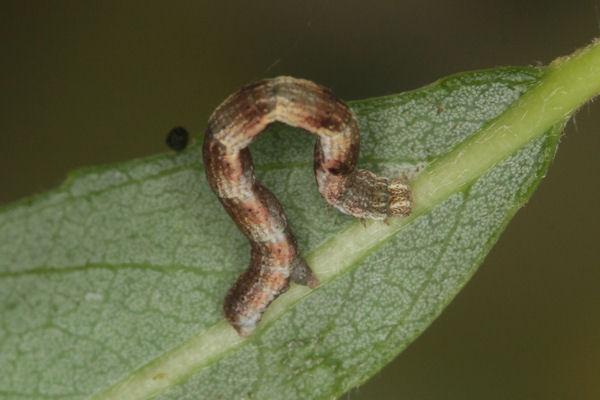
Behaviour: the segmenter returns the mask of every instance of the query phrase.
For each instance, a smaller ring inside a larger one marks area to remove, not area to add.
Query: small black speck
[[[177,152],[179,152],[183,150],[187,147],[189,138],[189,134],[185,128],[181,127],[176,127],[171,129],[166,138],[166,143],[168,147]]]

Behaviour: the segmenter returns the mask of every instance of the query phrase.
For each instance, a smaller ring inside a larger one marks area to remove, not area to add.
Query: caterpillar
[[[251,258],[249,266],[228,291],[223,304],[225,317],[242,337],[246,337],[253,332],[270,303],[289,288],[289,281],[315,288],[318,284],[318,280],[302,257],[281,205],[272,193],[255,178],[254,166],[248,146],[270,123],[279,122],[305,130],[318,136],[314,151],[314,171],[319,192],[329,205],[357,218],[382,220],[389,217],[409,215],[412,209],[412,198],[409,186],[401,180],[379,177],[370,171],[356,169],[360,147],[359,125],[355,116],[348,106],[328,89],[310,81],[291,77],[278,77],[249,84],[228,97],[210,116],[203,142],[203,159],[208,183],[227,212],[240,230],[249,240],[251,247]]]

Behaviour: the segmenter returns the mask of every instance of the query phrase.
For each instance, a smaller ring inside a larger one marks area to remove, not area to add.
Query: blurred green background
[[[0,205],[55,187],[75,167],[116,162],[166,151],[164,139],[170,128],[183,124],[194,136],[202,132],[209,114],[227,95],[247,82],[283,74],[307,78],[329,87],[346,100],[369,98],[413,89],[455,72],[505,65],[538,65],[569,53],[600,35],[597,0],[545,1],[312,1],[299,1],[173,2],[6,2],[1,3],[2,62],[0,66]],[[594,103],[585,105],[569,125],[549,174],[527,206],[518,213],[472,280],[434,324],[417,341],[365,385],[347,393],[349,399],[600,399],[600,258],[597,253],[600,234],[600,105]]]

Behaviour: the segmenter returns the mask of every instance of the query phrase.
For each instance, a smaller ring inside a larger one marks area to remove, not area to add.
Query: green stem
[[[556,60],[551,64],[547,73],[536,86],[523,95],[507,110],[478,133],[438,160],[423,171],[412,183],[417,212],[421,209],[428,209],[477,178],[484,172],[516,150],[548,130],[553,124],[570,117],[583,103],[600,93],[600,42],[596,41],[591,45],[569,56]]]
[[[410,222],[476,180],[488,170],[529,142],[572,115],[583,103],[600,93],[600,42],[595,43],[569,56],[554,61],[536,86],[523,95],[508,109],[493,121],[449,153],[428,166],[411,184],[415,202],[413,214],[407,218],[396,218],[389,225],[379,222],[368,223],[366,229],[357,221],[307,256],[307,260],[324,286],[338,275],[344,273],[390,236],[394,235]],[[221,358],[227,352],[245,343],[226,322],[222,321],[166,353],[119,382],[93,397],[97,399],[147,399],[161,392]],[[307,287],[295,286],[274,302],[265,315],[255,335],[278,318],[303,297],[312,293]]]

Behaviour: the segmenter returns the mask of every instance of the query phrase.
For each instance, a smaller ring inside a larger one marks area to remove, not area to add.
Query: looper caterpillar
[[[251,260],[248,268],[228,291],[224,301],[225,316],[241,336],[247,336],[252,333],[267,307],[275,298],[288,289],[289,281],[315,288],[319,282],[301,256],[294,236],[289,227],[283,208],[273,194],[256,179],[248,145],[270,124],[277,121],[303,129],[318,136],[314,152],[315,157],[314,168],[318,189],[327,203],[345,213],[359,218],[384,219],[389,217],[410,215],[412,207],[411,189],[402,180],[379,177],[369,171],[356,169],[360,145],[359,126],[356,118],[347,105],[325,88],[309,81],[290,77],[278,77],[247,85],[228,97],[213,113],[209,119],[203,146],[203,156],[208,182],[225,209],[251,244]]]

